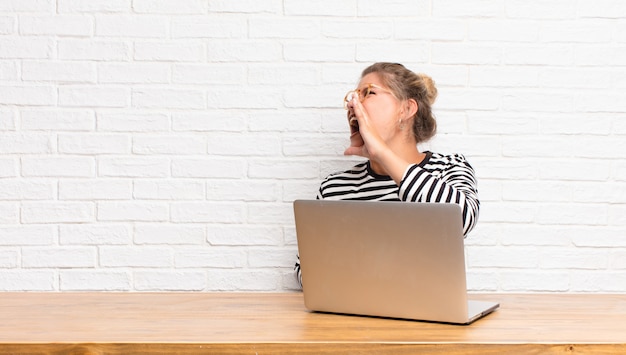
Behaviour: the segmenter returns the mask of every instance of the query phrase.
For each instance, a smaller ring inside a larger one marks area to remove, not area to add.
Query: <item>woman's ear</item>
[[[407,114],[403,117],[410,118],[411,118],[415,116],[418,110],[418,104],[415,99],[408,99],[405,104],[405,107],[404,111]]]

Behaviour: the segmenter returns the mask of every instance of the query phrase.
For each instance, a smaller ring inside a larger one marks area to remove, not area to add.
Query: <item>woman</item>
[[[348,93],[343,101],[351,133],[350,145],[343,154],[360,156],[369,159],[345,171],[329,175],[321,184],[317,195],[318,199],[453,203],[460,205],[463,211],[463,230],[465,236],[476,225],[479,208],[476,183],[473,169],[462,155],[445,155],[428,151],[420,152],[417,145],[433,137],[436,131],[436,122],[430,107],[437,97],[437,90],[431,78],[423,74],[417,74],[396,63],[376,63],[363,70],[357,89]],[[299,258],[295,268],[298,279],[301,285]]]

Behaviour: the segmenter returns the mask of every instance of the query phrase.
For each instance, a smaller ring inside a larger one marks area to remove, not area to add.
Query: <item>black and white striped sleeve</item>
[[[476,224],[480,205],[477,192],[477,185],[473,168],[462,155],[447,156],[447,161],[432,162],[440,167],[436,167],[437,175],[416,164],[408,168],[399,186],[399,197],[401,201],[414,202],[441,202],[458,204],[463,210],[463,231],[465,236],[471,231]]]

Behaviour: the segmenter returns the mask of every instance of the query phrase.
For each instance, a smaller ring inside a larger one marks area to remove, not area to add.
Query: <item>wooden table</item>
[[[496,312],[468,326],[307,312],[300,293],[14,293],[0,293],[0,353],[101,353],[114,354],[161,353],[196,354],[202,353],[287,354],[295,353],[316,354],[358,353],[363,354],[413,354],[417,352],[456,354],[518,354],[523,353],[546,354],[593,354],[626,353],[626,295],[569,294],[480,294],[471,298],[500,301],[501,307]]]

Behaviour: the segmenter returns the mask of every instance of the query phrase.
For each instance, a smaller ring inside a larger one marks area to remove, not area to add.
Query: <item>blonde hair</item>
[[[418,105],[418,110],[413,120],[412,131],[417,143],[421,143],[427,141],[435,135],[437,126],[435,118],[432,113],[431,107],[437,97],[438,91],[432,78],[425,74],[415,73],[398,63],[377,62],[371,65],[362,71],[361,77],[371,73],[376,73],[380,75],[383,82],[394,94],[398,99],[403,100],[414,99]]]

